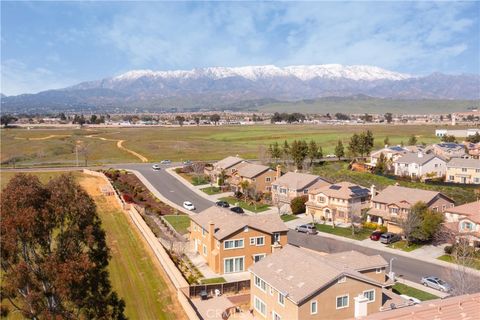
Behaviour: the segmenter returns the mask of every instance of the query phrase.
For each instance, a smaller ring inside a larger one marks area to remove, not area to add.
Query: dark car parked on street
[[[239,214],[243,214],[244,212],[244,210],[240,207],[234,207],[230,208],[231,211]]]
[[[221,201],[217,201],[216,203],[216,207],[217,206],[225,208],[229,208],[230,206],[230,204],[228,202],[220,200]]]

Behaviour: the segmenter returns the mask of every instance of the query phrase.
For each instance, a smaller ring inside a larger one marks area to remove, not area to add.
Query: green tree
[[[34,175],[16,174],[2,192],[0,217],[2,222],[0,226],[1,264],[2,271],[1,298],[8,300],[15,310],[21,313],[23,317],[33,319],[127,319],[123,313],[125,304],[111,288],[108,270],[109,250],[106,243],[105,233],[101,226],[101,222],[97,214],[95,204],[85,191],[76,183],[72,175],[63,175],[50,181],[47,186],[42,185]]]
[[[220,120],[221,116],[220,118],[220,115],[216,114],[214,114],[210,116],[210,120],[212,123],[213,121],[216,126]]]
[[[442,142],[455,143],[457,142],[456,137],[453,135],[444,135],[441,139]]]
[[[312,165],[314,161],[322,158],[323,156],[322,148],[318,146],[314,140],[311,140],[309,144],[308,145],[308,149],[307,156],[310,160],[310,166]]]
[[[346,155],[345,154],[345,153],[343,144],[341,140],[338,140],[337,146],[335,148],[335,154],[338,159],[339,160]]]
[[[248,191],[250,184],[248,180],[242,180],[239,185],[242,191],[244,197],[244,201],[246,202],[248,198]]]
[[[194,121],[196,124],[198,126],[200,122],[200,118],[198,117],[196,117],[195,116]]]
[[[411,146],[413,146],[417,144],[417,139],[415,135],[411,135],[411,136],[408,141],[408,145]]]
[[[283,145],[282,152],[282,153],[286,160],[290,155],[290,145],[289,145],[287,140],[285,140]]]
[[[280,159],[282,154],[282,150],[281,150],[279,145],[278,142],[274,142],[274,143],[270,145],[268,150],[272,159],[275,159],[275,162],[278,163],[278,159]]]
[[[391,123],[393,118],[393,117],[392,113],[386,113],[384,116],[384,117],[387,122],[387,123]]]
[[[354,133],[351,137],[349,142],[348,149],[349,154],[353,157],[357,157],[360,152],[360,138],[358,134],[356,133]]]
[[[376,163],[375,170],[376,173],[379,174],[383,174],[387,172],[388,171],[388,167],[387,160],[383,152],[381,152],[379,157]]]
[[[95,124],[97,120],[97,115],[93,114],[92,114],[90,118],[90,124]]]
[[[177,115],[175,118],[175,119],[180,126],[183,126],[185,119],[185,117],[183,116]]]
[[[383,142],[384,142],[384,145],[387,146],[390,144],[389,139],[389,138],[390,137],[386,136]]]
[[[475,135],[468,136],[466,139],[466,141],[473,143],[479,143],[480,141],[480,136],[479,132],[476,132]]]
[[[18,119],[11,115],[5,114],[7,115],[1,115],[0,118],[1,125],[2,125],[6,128],[7,128],[9,124],[16,121]]]
[[[302,169],[303,167],[303,163],[305,160],[308,154],[308,146],[306,142],[304,140],[300,141],[294,140],[290,148],[290,152],[292,159],[294,163],[298,169]]]
[[[290,205],[292,212],[292,214],[300,214],[305,212],[306,210],[306,206],[305,204],[308,200],[308,195],[301,195],[303,196],[299,196],[292,199]]]

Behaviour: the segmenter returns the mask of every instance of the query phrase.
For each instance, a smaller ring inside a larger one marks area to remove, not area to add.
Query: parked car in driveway
[[[317,234],[318,232],[316,228],[313,224],[306,224],[298,226],[294,229],[298,232],[301,232],[309,234]]]
[[[382,233],[383,234],[385,233],[380,231],[375,231],[370,235],[370,239],[373,241],[379,241],[381,237]]]
[[[240,207],[237,206],[235,207],[230,208],[231,211],[239,214],[243,214],[244,212],[244,210]]]
[[[161,164],[165,164],[163,165],[167,164],[171,164],[171,161],[169,160],[163,160],[159,163]]]
[[[183,207],[188,210],[190,211],[195,210],[195,206],[189,201],[184,201],[183,203]]]
[[[161,170],[161,168],[159,164],[154,164],[153,166],[152,164],[152,169],[157,171],[160,170]]]
[[[448,292],[451,290],[451,286],[440,278],[431,276],[426,276],[428,277],[424,277],[421,279],[421,283],[425,286],[442,291],[443,292]]]
[[[218,201],[215,203],[216,205],[217,206],[225,208],[229,208],[230,206],[230,204],[226,201],[221,200],[219,201]]]
[[[398,241],[401,240],[401,236],[397,234],[389,232],[385,233],[380,236],[380,242],[384,244],[390,244]]]

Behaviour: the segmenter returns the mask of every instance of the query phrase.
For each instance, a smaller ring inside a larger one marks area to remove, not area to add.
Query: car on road
[[[336,158],[337,156],[333,154],[328,154],[324,157],[327,158]]]
[[[217,206],[225,208],[229,208],[230,206],[230,204],[226,201],[221,200],[219,201],[218,201],[215,203],[216,205]]]
[[[406,300],[407,300],[413,304],[417,304],[421,303],[421,300],[418,299],[407,295],[402,294],[402,295],[399,296],[403,298]]]
[[[381,237],[384,232],[379,231],[375,231],[370,235],[370,239],[373,241],[379,241]]]
[[[183,207],[188,210],[190,211],[195,210],[195,207],[192,202],[188,201],[184,201],[183,203]]]
[[[316,225],[310,224],[305,224],[303,225],[298,226],[294,229],[298,232],[301,232],[309,234],[317,234],[318,232],[315,226]]]
[[[389,232],[386,232],[380,236],[380,242],[384,244],[390,244],[398,241],[401,240],[401,236],[397,234]]]
[[[171,164],[171,161],[169,160],[163,160],[159,163],[164,165],[167,164]]]
[[[230,208],[231,211],[239,214],[243,214],[244,212],[244,210],[240,207],[237,206],[235,207]]]
[[[431,276],[426,276],[428,277],[422,277],[421,282],[424,286],[432,288],[444,292],[448,292],[451,290],[451,286],[440,278]]]
[[[193,162],[190,160],[185,160],[184,162],[183,160],[183,165],[188,166],[186,165],[191,165]]]
[[[152,169],[157,171],[160,170],[161,170],[161,168],[159,164],[154,164],[153,166],[152,164]]]

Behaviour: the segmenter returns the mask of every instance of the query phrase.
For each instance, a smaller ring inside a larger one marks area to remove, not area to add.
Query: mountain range
[[[133,108],[140,108],[152,110],[171,107],[184,108],[217,108],[246,105],[250,107],[278,101],[286,102],[329,97],[354,97],[360,95],[384,99],[398,99],[475,100],[480,99],[480,75],[467,74],[451,75],[436,73],[425,76],[417,76],[395,72],[372,66],[345,66],[336,64],[278,67],[272,65],[239,67],[217,67],[170,71],[134,70],[112,77],[100,80],[84,82],[70,87],[31,94],[23,94],[15,96],[2,96],[1,103],[3,112],[54,110]]]

